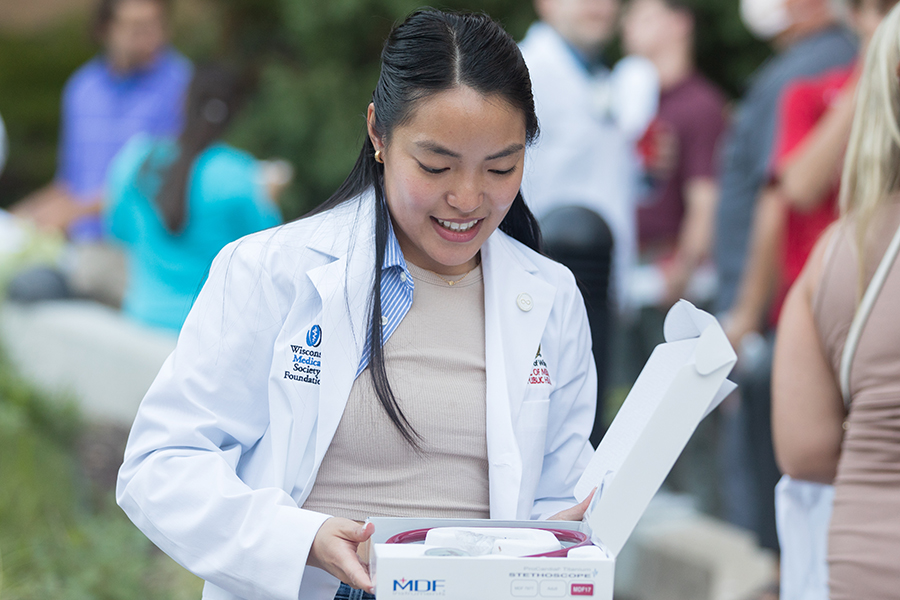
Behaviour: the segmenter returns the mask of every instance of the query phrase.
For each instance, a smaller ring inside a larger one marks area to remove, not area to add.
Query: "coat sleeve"
[[[557,329],[556,386],[550,396],[545,453],[540,479],[536,492],[532,518],[544,519],[575,505],[574,488],[594,452],[588,439],[593,427],[597,401],[597,374],[592,352],[591,334],[584,303],[573,276],[566,271],[567,279],[566,293],[562,295],[562,309],[557,317],[552,318],[548,325]]]
[[[252,489],[237,474],[239,460],[248,450],[265,451],[269,412],[267,388],[274,343],[283,323],[272,282],[261,264],[271,240],[261,234],[228,245],[214,261],[210,274],[183,328],[176,347],[143,400],[131,432],[116,488],[117,501],[130,518],[155,544],[194,574],[242,598],[297,599],[310,546],[326,515],[300,509],[290,495],[276,486]]]

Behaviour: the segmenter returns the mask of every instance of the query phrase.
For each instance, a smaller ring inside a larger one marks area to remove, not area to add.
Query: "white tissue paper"
[[[562,546],[552,531],[523,528],[489,528],[442,527],[431,529],[426,535],[425,548],[447,548],[462,551],[468,556],[484,556],[489,554],[520,557],[561,550]]]

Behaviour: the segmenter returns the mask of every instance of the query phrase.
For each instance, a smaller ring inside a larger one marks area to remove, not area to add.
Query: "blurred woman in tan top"
[[[843,348],[859,302],[900,222],[900,8],[895,7],[881,24],[870,45],[858,91],[854,121],[842,177],[840,220],[823,235],[788,298],[779,322],[773,372],[773,430],[777,456],[782,472],[796,478],[835,484],[835,497],[828,548],[830,598],[834,599],[883,599],[900,597],[900,416],[900,314],[893,309],[900,294],[900,264],[894,264],[863,328],[850,373],[850,413],[845,410],[838,379]]]

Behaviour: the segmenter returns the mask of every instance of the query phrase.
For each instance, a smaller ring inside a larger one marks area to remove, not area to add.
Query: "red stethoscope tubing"
[[[569,543],[573,543],[573,545],[559,550],[532,555],[525,556],[524,558],[550,557],[567,557],[570,550],[591,545],[590,538],[584,533],[576,531],[556,529],[546,529],[544,530],[553,533],[560,542]],[[425,528],[399,533],[389,538],[385,543],[392,544],[406,544],[411,543],[424,542],[427,534],[431,528]]]

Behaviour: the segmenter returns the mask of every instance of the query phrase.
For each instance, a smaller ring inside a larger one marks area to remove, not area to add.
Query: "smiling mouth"
[[[436,221],[443,227],[452,231],[461,232],[467,231],[476,225],[480,221],[476,219],[472,221],[463,223],[453,222],[435,218]]]

